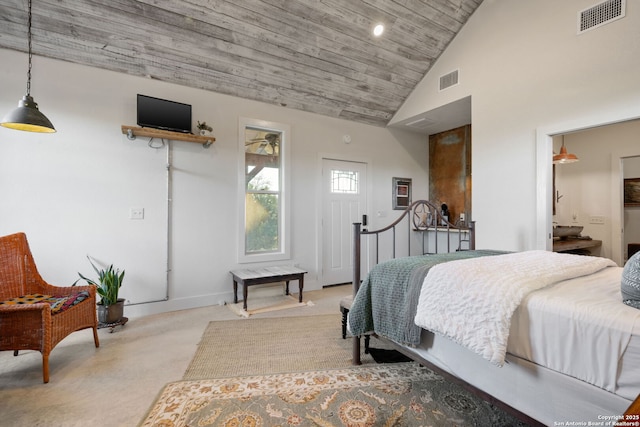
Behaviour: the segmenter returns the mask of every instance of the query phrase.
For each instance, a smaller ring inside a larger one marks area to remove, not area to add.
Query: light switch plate
[[[130,211],[129,218],[133,220],[140,220],[144,219],[144,208],[130,208]]]

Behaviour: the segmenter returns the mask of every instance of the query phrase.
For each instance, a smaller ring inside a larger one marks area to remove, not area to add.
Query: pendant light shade
[[[31,32],[32,14],[32,0],[28,1],[28,60],[27,89],[26,94],[18,103],[18,107],[7,114],[0,123],[4,127],[25,131],[51,133],[56,132],[55,128],[46,116],[39,111],[38,106],[30,94],[31,75],[32,63],[32,36]]]
[[[568,153],[563,140],[562,145],[559,154],[553,156],[553,163],[556,164],[564,164],[577,162],[579,160],[576,155],[569,153]]]
[[[37,104],[30,95],[25,95],[18,103],[18,107],[7,114],[2,120],[1,125],[8,128],[19,130],[34,132],[52,133],[57,131],[47,117],[39,111]]]

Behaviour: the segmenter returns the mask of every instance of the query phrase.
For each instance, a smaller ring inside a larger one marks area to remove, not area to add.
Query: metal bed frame
[[[444,217],[436,204],[426,200],[418,200],[409,205],[393,223],[381,229],[369,231],[362,228],[362,223],[353,223],[353,297],[358,291],[362,277],[361,267],[362,255],[362,236],[373,236],[373,248],[375,256],[374,265],[380,263],[380,254],[381,236],[391,235],[391,258],[397,257],[398,236],[396,232],[406,221],[407,245],[407,254],[411,254],[411,234],[415,232],[422,232],[422,254],[449,252],[475,249],[475,221],[471,221],[466,224],[457,223],[453,224]],[[352,362],[357,365],[361,364],[360,357],[360,337],[353,337],[353,347]],[[443,233],[446,240],[446,250],[441,250],[438,237],[439,233]],[[454,234],[458,236],[452,240],[458,244],[452,250],[451,239]],[[429,236],[434,236],[432,252]]]

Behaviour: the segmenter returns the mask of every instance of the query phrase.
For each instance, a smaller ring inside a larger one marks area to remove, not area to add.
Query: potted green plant
[[[213,128],[211,126],[207,125],[207,123],[203,121],[204,122],[197,121],[197,127],[199,131],[199,134],[204,136],[208,132],[212,132]]]
[[[111,324],[116,323],[123,318],[124,306],[124,299],[118,298],[119,289],[122,285],[125,273],[125,270],[114,269],[113,264],[109,265],[106,269],[100,269],[92,262],[91,258],[87,257],[91,265],[98,276],[97,282],[89,278],[78,272],[79,276],[88,283],[97,287],[97,292],[101,298],[98,304],[98,321],[102,324]]]

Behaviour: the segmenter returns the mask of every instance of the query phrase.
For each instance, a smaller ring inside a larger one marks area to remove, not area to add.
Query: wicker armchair
[[[45,282],[38,272],[24,233],[17,233],[0,238],[0,351],[13,350],[16,356],[19,350],[36,350],[41,352],[43,363],[43,383],[49,382],[49,354],[58,343],[72,332],[92,327],[95,346],[100,347],[97,331],[96,296],[96,286],[55,287]]]

